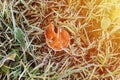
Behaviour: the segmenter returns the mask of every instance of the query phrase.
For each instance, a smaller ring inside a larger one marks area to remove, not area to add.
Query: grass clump
[[[119,65],[120,57],[120,43],[119,32],[120,26],[119,22],[120,22],[119,16],[120,6],[120,0],[101,0],[103,1],[97,0],[0,0],[0,79],[3,80],[120,80],[120,63]],[[65,50],[56,52],[51,49],[47,45],[45,41],[44,31],[47,25],[53,21],[57,27],[65,28],[69,32],[70,36],[70,43],[69,47]]]

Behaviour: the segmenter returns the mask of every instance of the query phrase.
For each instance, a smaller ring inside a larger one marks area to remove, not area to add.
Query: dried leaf
[[[14,61],[16,56],[16,54],[14,53],[10,53],[12,54],[9,54],[3,58],[0,62],[0,67],[2,67],[6,61],[10,60]]]
[[[113,27],[113,28],[110,33],[111,34],[117,31],[118,30],[120,30],[120,26],[117,26]]]
[[[25,42],[24,37],[25,37],[23,31],[19,28],[15,27],[14,32],[15,39],[17,39],[17,40],[20,44],[23,48],[25,46]]]
[[[118,18],[120,18],[120,7],[117,8],[117,6],[114,10],[113,8],[110,16],[112,20],[114,20]]]
[[[25,37],[23,31],[18,27],[17,27],[15,19],[13,12],[12,6],[11,8],[11,16],[12,14],[11,18],[12,16],[12,20],[14,31],[14,36],[16,40],[17,38],[17,40],[23,48],[25,46],[25,42],[24,37]]]
[[[62,28],[58,28],[53,25],[53,23],[50,23],[47,27],[45,31],[45,36],[47,45],[51,48],[56,51],[60,51],[68,47],[68,46],[70,42],[70,35],[69,34],[66,30]]]
[[[1,68],[1,70],[5,73],[9,73],[10,72],[10,68],[7,66],[3,65]]]
[[[110,18],[106,17],[104,17],[101,22],[101,26],[102,30],[107,31],[107,30],[109,27],[111,23],[111,22]]]

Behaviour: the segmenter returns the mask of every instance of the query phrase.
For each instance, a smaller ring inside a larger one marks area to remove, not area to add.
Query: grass
[[[79,0],[0,0],[0,79],[3,80],[120,80],[120,39],[119,35],[120,23],[119,25],[120,19],[119,15],[120,5],[120,1],[118,0]],[[70,36],[70,43],[69,47],[65,50],[56,52],[51,49],[47,45],[45,41],[44,30],[45,32],[46,26],[52,21],[56,24],[54,25],[59,27],[64,28],[69,32]]]

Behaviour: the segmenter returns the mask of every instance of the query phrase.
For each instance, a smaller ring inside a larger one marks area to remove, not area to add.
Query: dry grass
[[[118,0],[0,0],[0,79],[3,80],[120,80],[120,40],[119,34],[120,35],[119,31],[120,27],[120,1]],[[64,51],[55,52],[50,48],[46,44],[44,35],[44,31],[46,27],[52,20],[56,26],[64,28],[69,32],[71,37],[71,41],[69,47]]]

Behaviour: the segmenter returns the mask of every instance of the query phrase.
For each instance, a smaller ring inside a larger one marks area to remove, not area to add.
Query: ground
[[[0,79],[3,80],[119,80],[120,78],[120,35],[120,1],[118,0],[0,0]],[[47,27],[52,21],[55,27],[58,27],[65,30],[69,33],[70,37],[70,42],[67,48],[60,51],[56,51],[51,48],[46,42],[45,35],[45,31]]]

